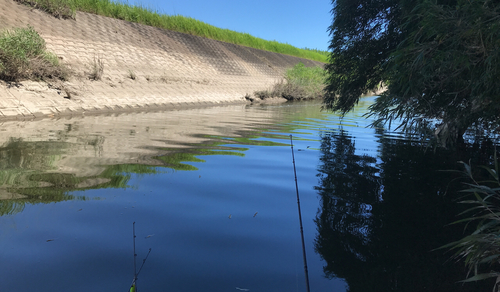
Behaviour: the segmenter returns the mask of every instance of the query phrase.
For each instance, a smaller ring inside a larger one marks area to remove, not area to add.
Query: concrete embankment
[[[250,48],[171,31],[81,12],[77,12],[75,20],[63,20],[10,0],[0,0],[0,29],[31,26],[45,39],[48,50],[56,54],[71,70],[72,76],[68,82],[38,82],[24,81],[16,84],[1,82],[0,87],[0,119],[28,118],[63,115],[79,115],[93,112],[164,108],[180,106],[245,102],[245,95],[267,88],[282,77],[285,70],[302,61],[306,66],[323,65],[321,63],[290,56]],[[104,70],[100,81],[91,81],[88,76],[96,59],[102,61]]]

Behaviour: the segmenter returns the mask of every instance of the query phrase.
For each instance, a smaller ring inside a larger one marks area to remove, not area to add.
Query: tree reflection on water
[[[463,236],[464,226],[448,224],[455,221],[463,206],[456,203],[458,183],[453,183],[454,173],[439,171],[457,168],[456,157],[442,149],[426,149],[414,142],[385,138],[381,134],[378,158],[358,153],[354,140],[343,129],[322,134],[321,140],[321,164],[318,170],[319,184],[316,188],[321,198],[320,210],[315,220],[318,232],[315,242],[315,249],[325,262],[324,273],[328,278],[341,278],[345,280],[349,291],[488,291],[492,286],[490,282],[468,283],[457,283],[466,277],[465,265],[450,260],[451,253],[435,249]]]

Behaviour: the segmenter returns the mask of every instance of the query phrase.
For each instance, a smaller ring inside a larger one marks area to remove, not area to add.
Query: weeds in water
[[[59,63],[58,57],[51,53],[46,51],[45,42],[40,36],[31,26],[27,28],[18,28],[6,30],[0,32],[0,79],[10,81],[17,81],[21,79],[41,79],[54,78],[66,80],[68,76],[68,70]]]
[[[303,100],[314,99],[323,97],[323,91],[326,80],[326,77],[324,69],[320,67],[305,67],[303,63],[298,63],[296,66],[286,71],[284,78],[278,82],[269,90],[259,91],[254,92],[255,96],[261,99],[265,99],[275,97],[282,97],[290,101],[297,100]]]
[[[477,182],[472,175],[471,167],[464,162],[465,173],[472,181],[463,192],[474,195],[471,199],[463,201],[460,203],[470,204],[471,208],[461,214],[469,214],[469,217],[455,222],[460,223],[466,222],[468,224],[477,223],[476,230],[471,234],[457,241],[443,247],[456,251],[454,257],[464,261],[469,270],[469,275],[473,275],[462,282],[471,282],[496,277],[497,281],[494,291],[497,291],[500,277],[500,193],[499,164],[495,152],[495,163],[494,168],[483,167],[489,174],[490,180]],[[481,273],[480,270],[486,270],[489,272]]]
[[[58,18],[69,19],[75,19],[75,10],[72,1],[62,0],[14,0],[20,3],[28,5],[46,12]]]
[[[126,3],[109,0],[15,0],[24,3],[34,5],[54,15],[62,15],[59,17],[65,17],[64,15],[74,15],[74,11],[76,10],[133,22],[166,29],[199,36],[221,41],[268,51],[284,54],[326,63],[328,59],[328,52],[309,49],[300,49],[288,44],[270,41],[255,37],[247,33],[242,33],[216,27],[192,18],[178,15],[169,15],[163,14],[157,10],[141,6],[132,6]]]
[[[104,70],[104,62],[100,57],[94,56],[94,59],[90,62],[89,67],[89,72],[88,76],[90,80],[92,80],[96,81],[101,80]]]

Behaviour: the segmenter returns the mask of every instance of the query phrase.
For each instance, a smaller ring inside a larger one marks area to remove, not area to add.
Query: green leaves
[[[0,31],[0,79],[5,80],[17,80],[25,78],[29,78],[42,79],[47,77],[51,78],[56,77],[62,79],[67,78],[67,72],[59,63],[57,56],[45,51],[45,41],[40,36],[32,27],[28,26],[28,28],[17,28],[9,30]]]
[[[204,37],[259,49],[298,57],[321,62],[327,62],[328,55],[324,52],[308,49],[299,49],[289,44],[266,40],[252,36],[246,33],[242,33],[216,27],[192,18],[179,15],[168,15],[164,14],[159,11],[140,5],[131,5],[127,2],[114,1],[110,0],[15,0],[22,2],[27,3],[40,8],[56,16],[60,15],[70,15],[73,19],[75,10],[87,12],[133,22]],[[57,12],[65,7],[68,12],[64,14]]]
[[[69,19],[75,19],[75,11],[73,3],[71,1],[63,0],[15,0],[15,1],[26,4],[31,6],[42,10],[58,18]]]
[[[321,98],[323,95],[326,79],[325,70],[319,66],[307,67],[302,63],[300,62],[292,68],[288,69],[285,73],[284,79],[274,84],[270,90],[258,91],[254,92],[254,95],[262,99],[273,97],[282,97],[288,100],[306,100],[310,99]]]
[[[31,26],[26,29],[17,28],[10,30],[5,30],[0,33],[0,63],[2,64],[0,74],[0,79],[14,79],[19,75],[24,75],[29,67],[29,60],[42,54],[45,49],[45,42]]]
[[[473,176],[472,168],[468,164],[461,162],[464,166],[464,174],[471,179],[473,183],[467,184],[467,189],[461,191],[472,195],[471,199],[462,201],[459,203],[471,205],[472,206],[460,215],[468,215],[468,217],[459,220],[454,223],[467,222],[467,225],[476,224],[475,230],[469,235],[457,241],[441,247],[452,250],[455,252],[453,257],[464,261],[469,270],[469,274],[474,274],[462,282],[477,281],[500,276],[500,272],[490,271],[493,269],[500,270],[500,181],[498,175],[498,161],[495,152],[495,164],[494,169],[482,166],[486,170],[491,179],[483,181],[477,182]],[[486,268],[491,270],[485,273],[479,272]]]
[[[379,122],[401,121],[402,128],[409,131],[422,126],[432,120],[438,123],[437,128],[442,140],[453,142],[460,139],[467,129],[477,126],[495,130],[500,124],[500,88],[496,85],[500,79],[500,5],[495,1],[484,0],[470,1],[453,0],[425,1],[371,1],[357,0],[348,2],[337,0],[334,7],[335,19],[331,28],[332,35],[331,48],[333,57],[328,65],[329,79],[325,100],[325,108],[345,113],[353,108],[362,94],[374,89],[381,82],[387,85],[387,90],[370,109],[371,113],[379,118]]]
[[[325,83],[325,77],[326,77],[324,69],[316,66],[312,67],[306,67],[303,63],[299,63],[292,68],[286,71],[285,75],[285,79],[288,83],[300,88],[304,91],[304,95],[303,99],[308,99],[317,98],[322,96]]]

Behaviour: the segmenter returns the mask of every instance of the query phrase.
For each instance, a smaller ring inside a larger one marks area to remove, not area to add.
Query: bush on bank
[[[237,32],[226,29],[221,29],[195,19],[178,15],[169,15],[163,14],[156,10],[144,7],[136,6],[108,0],[15,0],[15,1],[35,7],[47,12],[57,17],[66,18],[74,18],[76,10],[133,22],[180,32],[244,46],[298,57],[322,62],[326,63],[328,59],[328,52],[321,51],[313,49],[300,49],[288,44],[280,43],[276,41],[269,41],[249,35],[251,34]]]
[[[282,97],[290,101],[297,100],[303,100],[314,99],[323,97],[323,91],[326,80],[325,70],[320,67],[306,67],[303,63],[299,63],[292,68],[287,70],[283,79],[278,82],[270,90],[258,91],[254,92],[255,96],[261,99],[265,99],[275,97]]]
[[[40,80],[50,78],[57,78],[63,80],[67,78],[67,72],[59,63],[57,56],[45,50],[45,41],[40,36],[31,26],[27,28],[17,28],[4,30],[0,32],[0,80],[13,81],[17,81],[21,79],[36,79]]]

